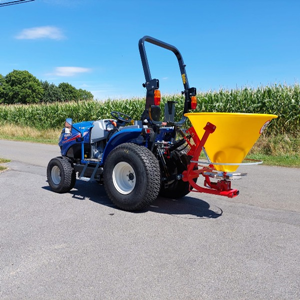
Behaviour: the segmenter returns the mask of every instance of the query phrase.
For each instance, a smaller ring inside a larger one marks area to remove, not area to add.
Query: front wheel
[[[108,196],[115,205],[120,208],[129,211],[140,210],[148,206],[157,198],[160,188],[160,170],[158,161],[150,150],[143,146],[139,146],[132,143],[124,143],[115,148],[108,156],[105,162],[103,175],[104,177],[104,186]]]
[[[76,174],[73,166],[71,161],[66,157],[58,157],[51,159],[48,165],[47,170],[47,176],[48,182],[52,190],[58,193],[62,193],[70,191],[74,186],[76,181]]]

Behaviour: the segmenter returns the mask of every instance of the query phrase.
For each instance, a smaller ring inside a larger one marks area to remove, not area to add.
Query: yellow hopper
[[[208,122],[216,126],[216,130],[210,135],[205,144],[205,149],[208,156],[212,163],[218,163],[214,166],[217,171],[234,172],[243,161],[248,153],[272,119],[277,118],[277,115],[265,114],[226,113],[186,113],[185,116],[189,118],[199,138],[201,139],[204,133],[204,127]],[[226,164],[233,163],[237,165],[226,165]],[[223,163],[225,165],[218,165]]]

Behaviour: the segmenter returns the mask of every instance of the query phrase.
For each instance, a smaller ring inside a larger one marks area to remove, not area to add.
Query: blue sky
[[[263,86],[273,84],[298,84],[300,79],[300,1],[296,0],[158,0],[147,1],[142,0],[37,0],[28,3],[10,6],[0,7],[1,30],[0,49],[0,73],[4,76],[14,70],[26,70],[41,80],[57,84],[67,82],[78,88],[86,89],[94,94],[95,99],[143,97],[146,93],[141,84],[145,81],[138,49],[138,42],[141,37],[148,35],[172,44],[180,50],[184,60],[190,85],[196,87],[199,92],[213,90]],[[176,94],[181,92],[183,88],[176,58],[172,52],[147,43],[146,46],[152,77],[160,80],[160,89],[163,94]],[[1,4],[13,0],[0,0]]]

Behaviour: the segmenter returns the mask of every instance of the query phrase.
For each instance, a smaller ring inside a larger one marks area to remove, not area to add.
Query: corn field
[[[300,85],[287,86],[277,85],[268,87],[263,87],[255,89],[248,88],[233,90],[223,90],[212,92],[199,93],[197,96],[198,103],[196,112],[233,112],[252,113],[275,114],[280,117],[273,121],[269,127],[268,133],[277,134],[282,134],[286,133],[298,136],[300,132]],[[119,111],[129,115],[135,120],[139,120],[144,109],[145,103],[145,99],[134,98],[125,100],[108,100],[104,102],[94,101],[85,101],[65,103],[44,104],[32,105],[0,105],[0,124],[14,124],[24,126],[29,126],[40,129],[57,128],[62,127],[66,118],[70,117],[76,122],[106,118],[111,118],[110,111]],[[168,101],[176,101],[176,117],[178,121],[181,117],[183,111],[184,97],[180,95],[170,95],[166,96],[162,96],[162,116],[164,104]]]

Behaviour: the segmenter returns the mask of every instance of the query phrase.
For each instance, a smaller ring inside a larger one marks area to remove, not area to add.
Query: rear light
[[[154,91],[154,105],[159,106],[161,101],[161,94],[159,90],[157,89],[155,90]]]
[[[144,135],[148,134],[149,135],[154,133],[152,128],[143,128],[142,133],[142,135]]]
[[[196,96],[192,96],[191,99],[191,109],[194,109],[192,110],[196,109],[197,105],[197,100]]]

